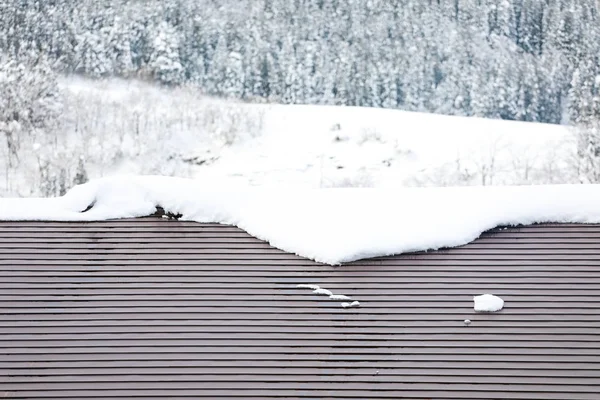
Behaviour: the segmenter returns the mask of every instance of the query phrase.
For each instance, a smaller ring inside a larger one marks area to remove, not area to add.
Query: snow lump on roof
[[[490,294],[482,294],[484,295],[474,296],[474,310],[477,312],[497,312],[501,310],[504,306],[504,300],[497,296]]]
[[[337,264],[364,258],[463,245],[475,239],[483,232],[498,226],[549,222],[566,223],[600,223],[600,185],[567,185],[437,188],[365,189],[354,188],[301,190],[254,188],[232,188],[189,179],[154,176],[122,176],[97,179],[74,188],[61,198],[0,199],[0,220],[28,220],[83,221],[145,216],[155,212],[157,205],[174,214],[181,214],[183,220],[232,224],[280,249],[328,264]]]

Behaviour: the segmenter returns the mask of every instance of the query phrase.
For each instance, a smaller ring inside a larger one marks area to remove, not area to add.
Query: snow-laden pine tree
[[[156,26],[153,35],[149,57],[149,62],[148,67],[156,80],[166,84],[177,84],[182,82],[184,78],[184,69],[181,63],[179,51],[179,32],[171,25],[164,20]]]

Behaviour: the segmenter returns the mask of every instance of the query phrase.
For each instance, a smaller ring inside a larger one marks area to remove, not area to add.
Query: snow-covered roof
[[[154,176],[123,176],[97,179],[76,187],[60,198],[10,198],[0,199],[0,220],[90,221],[145,216],[155,212],[158,205],[167,211],[182,215],[181,219],[235,225],[283,250],[324,263],[335,264],[365,258],[463,245],[475,239],[483,232],[498,226],[550,222],[577,223],[600,223],[600,185],[567,185],[437,188],[370,189],[355,188],[302,190],[253,188],[233,188],[218,184],[179,178]]]

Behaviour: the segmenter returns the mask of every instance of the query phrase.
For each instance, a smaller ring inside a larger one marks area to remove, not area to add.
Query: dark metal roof
[[[279,251],[234,227],[162,220],[157,218],[88,223],[0,222],[0,398],[128,399],[133,398],[195,399],[336,398],[370,399],[389,398],[434,399],[598,399],[600,389],[600,225],[545,225],[493,231],[462,248],[363,261],[340,267],[325,266]],[[337,302],[296,287],[299,283],[313,283],[361,301],[361,308],[345,309]],[[496,314],[475,314],[471,296],[491,292],[506,300],[505,310]]]

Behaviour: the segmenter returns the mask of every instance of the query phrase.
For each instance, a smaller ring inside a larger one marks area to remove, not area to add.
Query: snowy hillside
[[[564,182],[568,178],[560,175],[568,170],[568,158],[573,149],[572,133],[566,128],[561,126],[446,116],[370,108],[278,105],[265,108],[263,134],[243,144],[236,144],[224,151],[210,169],[199,170],[196,175],[213,174],[236,178],[254,185],[271,184],[316,187],[368,186],[373,187],[515,184]]]
[[[351,107],[245,104],[205,98],[190,88],[166,89],[139,82],[118,80],[94,81],[71,78],[60,81],[65,103],[60,129],[54,133],[27,136],[20,142],[18,164],[11,167],[0,157],[0,167],[6,177],[0,181],[0,196],[58,195],[80,179],[127,173],[172,175],[210,180],[226,180],[243,185],[269,185],[303,187],[373,187],[571,183],[581,183],[579,162],[576,158],[576,143],[572,131],[562,126],[415,113],[392,110]]]

